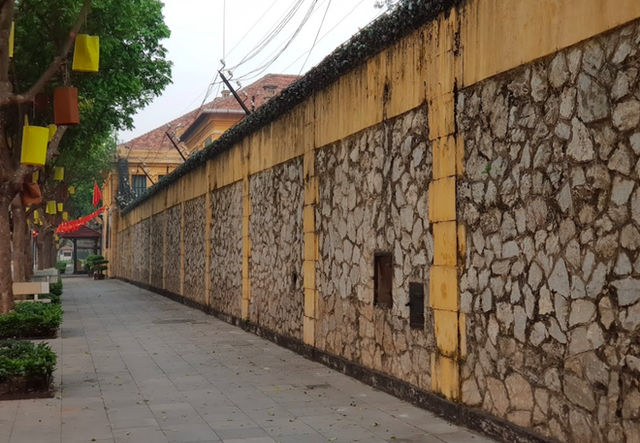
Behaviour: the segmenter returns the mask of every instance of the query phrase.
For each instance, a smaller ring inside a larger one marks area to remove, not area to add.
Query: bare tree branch
[[[36,93],[41,92],[57,71],[65,60],[74,43],[78,33],[83,24],[91,6],[92,0],[85,0],[84,4],[76,21],[70,32],[67,40],[63,46],[59,56],[57,56],[34,85],[24,94],[14,94],[4,98],[0,103],[0,107],[15,103],[25,103],[33,100]],[[0,70],[0,75],[3,73]]]

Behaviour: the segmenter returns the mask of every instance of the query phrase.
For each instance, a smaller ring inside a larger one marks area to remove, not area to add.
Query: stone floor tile
[[[486,440],[418,408],[199,311],[119,281],[107,280],[98,284],[85,278],[66,278],[62,305],[65,313],[61,336],[50,343],[59,354],[59,369],[55,375],[59,398],[0,403],[0,443],[70,443],[90,441],[116,443],[205,443],[209,442],[242,443],[390,442],[401,443],[492,443]],[[178,319],[187,323],[165,322]]]
[[[164,433],[160,428],[148,427],[138,427],[136,428],[130,428],[114,430],[114,439],[115,443],[169,443]]]
[[[235,439],[231,439],[223,440],[223,443],[278,443],[273,439],[269,437],[255,437],[257,438]]]
[[[263,428],[257,427],[251,428],[225,429],[214,429],[219,438],[225,441],[231,439],[245,439],[263,437],[270,437]]]
[[[167,427],[162,427],[166,437],[169,442],[176,443],[207,442],[205,441],[220,441],[218,435],[205,423],[201,424],[181,424],[171,425]]]

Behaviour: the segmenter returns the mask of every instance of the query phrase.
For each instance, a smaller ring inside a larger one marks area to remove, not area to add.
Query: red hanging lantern
[[[78,89],[74,87],[59,87],[54,89],[54,120],[56,125],[65,126],[77,125],[80,124],[78,102]]]

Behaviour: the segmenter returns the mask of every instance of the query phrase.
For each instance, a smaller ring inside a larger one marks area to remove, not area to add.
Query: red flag
[[[93,206],[97,206],[102,198],[102,194],[98,186],[96,181],[94,181],[93,200]]]

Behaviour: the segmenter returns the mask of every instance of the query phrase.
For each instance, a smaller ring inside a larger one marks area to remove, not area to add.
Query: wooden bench
[[[14,300],[17,302],[23,302],[50,303],[50,299],[39,299],[39,295],[44,294],[49,294],[50,290],[48,281],[44,282],[17,282],[13,283],[13,290],[14,298],[22,296],[29,296],[33,295],[35,297],[31,300],[32,299]]]

